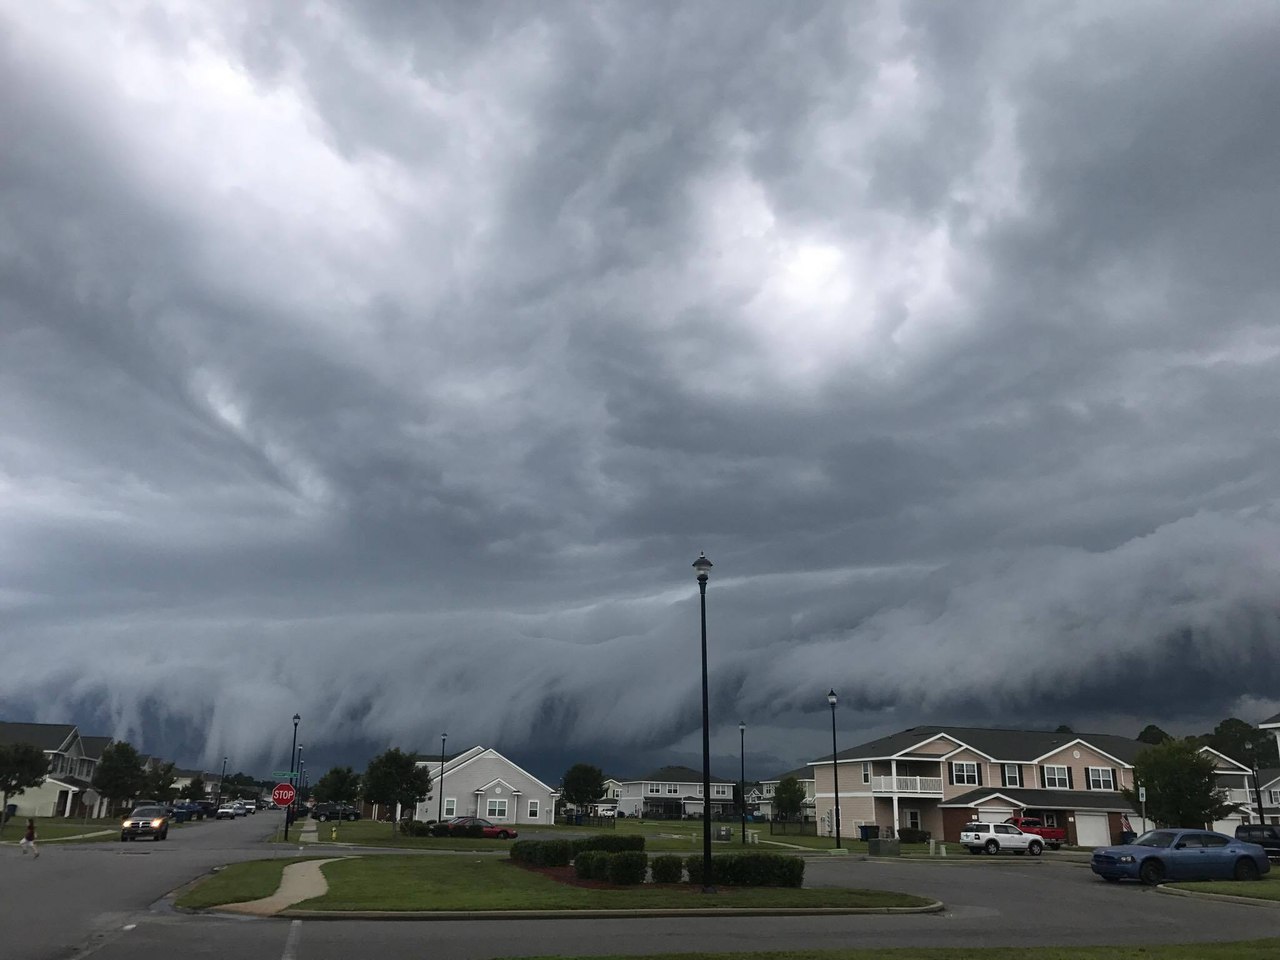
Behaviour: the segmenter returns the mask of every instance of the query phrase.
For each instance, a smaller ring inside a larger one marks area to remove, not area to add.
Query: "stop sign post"
[[[272,795],[272,800],[279,807],[288,807],[292,805],[296,796],[296,791],[293,785],[286,783],[279,783],[273,788]]]

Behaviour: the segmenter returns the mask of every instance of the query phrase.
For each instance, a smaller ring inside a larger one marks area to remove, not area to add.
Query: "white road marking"
[[[281,960],[297,960],[297,947],[300,936],[302,921],[296,919],[290,922],[290,926]]]
[[[128,924],[123,927],[123,931],[130,931],[136,928],[137,924]]]

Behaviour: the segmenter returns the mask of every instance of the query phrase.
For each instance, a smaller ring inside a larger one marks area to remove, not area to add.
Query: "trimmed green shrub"
[[[405,836],[416,837],[424,837],[429,835],[429,825],[425,823],[413,820],[403,821],[398,825],[400,830]]]
[[[509,855],[512,860],[519,863],[532,863],[533,851],[538,841],[522,840],[516,840],[509,846]]]
[[[741,854],[715,857],[712,862],[712,883],[724,886],[800,887],[803,881],[804,861],[800,858],[774,854]],[[685,859],[685,865],[691,884],[703,884],[701,856],[692,856]]]
[[[608,879],[615,884],[626,885],[643,884],[648,870],[648,857],[641,851],[621,851],[605,854],[608,871]]]
[[[435,837],[441,837],[448,836],[450,832],[448,823],[436,822],[429,825],[429,835]]]
[[[607,879],[609,874],[609,867],[608,860],[611,855],[607,851],[593,850],[586,850],[578,854],[574,860],[575,875],[580,879]]]
[[[682,878],[684,864],[682,858],[677,855],[661,855],[653,858],[650,863],[654,883],[679,883]]]
[[[898,829],[898,838],[901,842],[908,843],[927,843],[931,837],[931,832],[920,829],[907,827],[903,827]]]
[[[570,841],[572,845],[574,855],[584,850],[601,850],[610,852],[633,851],[643,851],[645,847],[645,837],[637,835],[595,835]]]

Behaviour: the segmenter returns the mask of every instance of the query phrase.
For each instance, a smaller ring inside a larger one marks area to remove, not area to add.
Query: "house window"
[[[713,785],[713,796],[718,797],[725,797],[729,795],[729,787],[724,785]]]
[[[621,797],[621,792],[620,788],[614,788],[612,791],[612,798],[617,799]]]
[[[651,794],[659,794],[661,790],[660,784],[654,783],[649,783],[647,787],[647,792]]]
[[[528,816],[531,821],[536,822],[539,816],[540,810],[540,802],[535,799],[528,800]]]
[[[1068,768],[1064,766],[1047,765],[1043,768],[1044,780],[1044,787],[1050,789],[1068,789],[1070,784]]]
[[[1115,790],[1115,784],[1114,771],[1109,768],[1086,767],[1089,787],[1092,790]]]
[[[699,784],[696,789],[697,796],[701,797],[703,794],[703,785]]]
[[[672,783],[667,783],[666,786],[666,793],[669,795],[678,795],[679,791],[678,784]]]
[[[1046,827],[1056,828],[1059,826],[1057,816],[1057,814],[1053,812],[1045,812],[1042,817],[1043,822]]]
[[[921,820],[919,810],[906,810],[907,824],[910,829],[918,830],[921,826]]]
[[[1268,791],[1270,798],[1270,805],[1276,806],[1280,804],[1280,790],[1270,790]]]
[[[449,818],[456,816],[456,798],[445,798],[443,808],[443,816]]]
[[[862,784],[868,784],[871,782],[871,762],[862,762]]]
[[[774,787],[771,783],[764,786],[764,797],[770,797],[774,795]]]
[[[1003,764],[1004,786],[1013,787],[1018,787],[1022,786],[1021,773],[1021,767],[1017,764]]]
[[[976,762],[951,762],[953,784],[966,785],[978,785],[978,771]]]
[[[505,819],[507,815],[507,798],[489,798],[487,801],[487,817],[490,819]]]

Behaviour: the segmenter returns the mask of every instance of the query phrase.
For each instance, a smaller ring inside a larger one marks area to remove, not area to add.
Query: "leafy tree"
[[[792,820],[800,817],[805,797],[805,789],[796,777],[789,776],[782,779],[775,790],[774,802],[778,815],[785,820]]]
[[[140,796],[146,784],[146,777],[141,758],[136,749],[127,742],[122,741],[110,744],[104,748],[92,778],[92,785],[95,790],[114,804]]]
[[[418,767],[416,753],[404,753],[397,748],[391,748],[371,761],[364,776],[364,796],[369,802],[393,807],[398,804],[403,808],[412,808],[425,799],[431,788],[431,776],[426,766]],[[396,825],[393,821],[391,830],[394,836]]]
[[[148,797],[167,802],[173,799],[175,793],[174,784],[176,779],[175,764],[171,762],[167,762],[146,769],[142,793]]]
[[[1277,761],[1276,741],[1267,733],[1242,720],[1232,717],[1224,720],[1216,726],[1213,732],[1202,738],[1204,744],[1234,760],[1250,767],[1254,765],[1264,768],[1275,765]]]
[[[180,792],[181,797],[188,800],[200,800],[205,798],[206,788],[205,781],[201,775],[197,774]]]
[[[1155,724],[1148,724],[1139,734],[1136,739],[1140,742],[1153,745],[1161,744],[1174,738]]]
[[[1146,814],[1159,825],[1175,827],[1200,827],[1224,817],[1237,807],[1226,800],[1224,792],[1216,785],[1215,764],[1212,758],[1200,753],[1198,744],[1193,740],[1172,739],[1143,750],[1134,761],[1134,775],[1136,783],[1146,788]],[[1120,792],[1136,808],[1140,806],[1137,791],[1125,788]]]
[[[314,790],[317,800],[323,802],[331,802],[354,803],[360,794],[361,778],[351,767],[335,767],[322,776],[316,784]]]
[[[36,787],[43,783],[48,773],[49,765],[43,751],[34,745],[25,743],[0,745],[0,832],[3,828],[3,812],[8,803],[9,797],[22,794],[26,789]]]
[[[573,805],[580,810],[598,801],[604,793],[604,774],[600,769],[590,764],[580,763],[572,765],[563,777],[562,796],[564,801]]]
[[[1074,730],[1067,724],[1061,724],[1055,729],[1054,733],[1074,735]]]

